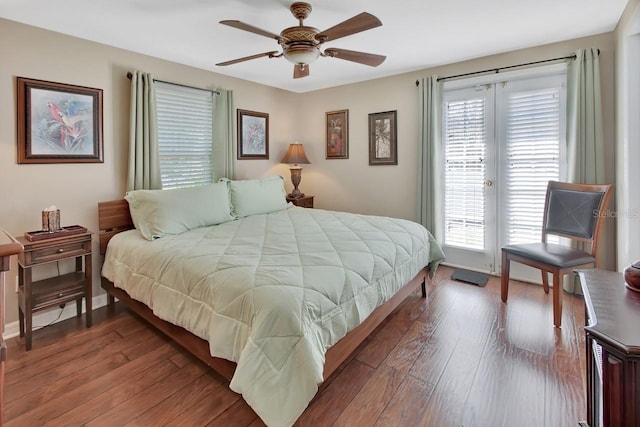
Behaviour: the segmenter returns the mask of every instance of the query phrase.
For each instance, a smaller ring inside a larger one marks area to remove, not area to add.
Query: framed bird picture
[[[17,116],[18,164],[37,163],[103,163],[103,89],[98,89],[59,83],[17,77]]]
[[[237,109],[237,160],[243,160],[258,159],[265,160],[269,160],[269,114],[247,110]]]

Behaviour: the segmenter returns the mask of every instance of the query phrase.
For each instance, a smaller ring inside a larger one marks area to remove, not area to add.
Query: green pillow
[[[233,213],[236,217],[241,218],[252,215],[265,214],[286,209],[288,206],[286,199],[286,193],[284,187],[284,178],[281,176],[272,176],[266,178],[260,179],[229,181],[230,185],[231,201]]]
[[[231,213],[228,184],[223,182],[196,187],[160,190],[136,190],[128,192],[125,197],[129,204],[130,212],[135,226],[147,240],[153,240],[164,236],[179,234],[195,228],[223,223],[234,219]]]

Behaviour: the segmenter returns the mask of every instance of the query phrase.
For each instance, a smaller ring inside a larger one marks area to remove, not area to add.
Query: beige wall
[[[614,44],[613,32],[605,34],[507,53],[391,77],[327,89],[304,94],[302,107],[304,114],[299,119],[306,131],[305,147],[314,146],[313,164],[305,167],[302,187],[306,192],[315,194],[317,204],[330,209],[376,213],[411,219],[415,218],[415,207],[418,131],[418,89],[415,84],[416,79],[435,74],[441,76],[451,75],[568,55],[577,49],[594,46],[601,50],[600,61],[601,66],[605,139],[608,143],[607,158],[607,180],[613,183],[614,175]],[[368,166],[368,113],[398,110],[398,166]],[[324,128],[325,112],[340,109],[349,109],[349,144],[350,160],[325,160],[324,149],[325,132]]]
[[[432,75],[446,76],[558,57],[567,56],[579,48],[596,47],[601,50],[600,59],[602,89],[604,138],[607,144],[606,157],[606,174],[607,182],[613,183],[615,178],[614,165],[615,148],[614,139],[614,33],[606,33],[599,35],[497,55],[406,74],[313,92],[303,95],[303,115],[299,119],[306,131],[305,147],[314,146],[313,164],[305,168],[302,187],[308,193],[316,194],[316,205],[329,209],[371,213],[411,219],[416,218],[416,185],[418,130],[418,90],[414,82],[421,77]],[[398,110],[398,166],[368,166],[368,113]],[[349,108],[349,160],[324,160],[324,112]],[[614,220],[608,220],[603,244],[606,248],[604,267],[615,268]]]
[[[50,32],[0,19],[0,177],[2,184],[2,203],[0,207],[0,225],[16,235],[40,228],[40,210],[54,203],[61,209],[62,225],[83,224],[93,230],[97,230],[97,202],[121,197],[124,193],[127,163],[129,82],[126,78],[127,70],[138,69],[153,73],[158,79],[207,88],[220,87],[233,90],[236,107],[270,113],[270,161],[238,161],[238,178],[251,178],[277,173],[287,177],[287,187],[291,188],[288,168],[278,163],[288,144],[294,141],[303,142],[311,164],[304,167],[301,189],[306,193],[316,195],[316,207],[415,219],[418,116],[416,79],[433,74],[448,75],[566,55],[579,48],[595,46],[601,49],[605,138],[613,143],[607,152],[608,176],[613,182],[614,98],[614,37],[611,33],[544,46],[386,78],[302,94],[297,94]],[[16,163],[15,76],[21,76],[104,89],[104,164],[20,165]],[[368,113],[398,110],[398,166],[368,166]],[[349,109],[349,160],[325,160],[325,112]],[[15,261],[7,283],[7,323],[17,320],[16,298],[14,291]],[[94,292],[98,291],[100,257],[94,257]],[[54,272],[44,270],[36,274],[47,275]]]
[[[53,203],[61,209],[62,225],[81,224],[97,232],[97,202],[119,198],[124,195],[126,183],[130,81],[125,77],[128,71],[138,69],[153,73],[158,79],[206,88],[222,88],[234,90],[235,107],[270,113],[270,160],[257,160],[238,162],[238,178],[265,176],[272,173],[289,174],[287,167],[278,163],[289,143],[299,136],[293,118],[298,110],[299,98],[293,93],[142,55],[0,19],[0,180],[1,184],[0,225],[14,235],[41,228],[40,211]],[[66,83],[103,89],[104,105],[104,164],[40,164],[18,165],[16,159],[16,76]],[[6,302],[7,324],[17,320],[17,303],[14,281],[18,269],[14,260],[12,270],[7,276]],[[94,258],[94,293],[98,292],[100,257]],[[55,274],[55,266],[33,270],[36,277]],[[94,239],[94,249],[97,254],[97,240]]]

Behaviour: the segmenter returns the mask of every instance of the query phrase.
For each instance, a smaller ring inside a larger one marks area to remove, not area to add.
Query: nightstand
[[[314,196],[305,196],[298,198],[294,198],[287,196],[286,198],[287,202],[291,202],[295,205],[300,207],[309,208],[313,208],[314,198]]]
[[[58,306],[76,300],[77,317],[81,317],[82,311],[82,298],[85,297],[86,311],[86,327],[92,327],[92,234],[88,229],[83,232],[65,236],[53,237],[35,241],[31,241],[24,237],[16,239],[24,246],[24,252],[18,255],[19,274],[18,279],[19,320],[20,336],[25,338],[25,347],[28,352],[32,346],[32,314],[37,311]],[[75,271],[73,272],[33,282],[32,277],[32,268],[45,264],[62,261],[69,259],[75,259]]]

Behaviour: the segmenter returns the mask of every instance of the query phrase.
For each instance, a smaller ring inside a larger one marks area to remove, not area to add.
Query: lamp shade
[[[310,162],[306,156],[305,151],[304,153],[303,145],[299,143],[294,143],[289,146],[287,151],[281,161],[281,163],[296,164],[310,164]]]
[[[315,61],[318,57],[320,53],[319,49],[314,46],[301,46],[294,45],[287,47],[284,51],[284,57],[290,62],[294,64],[309,64]]]

